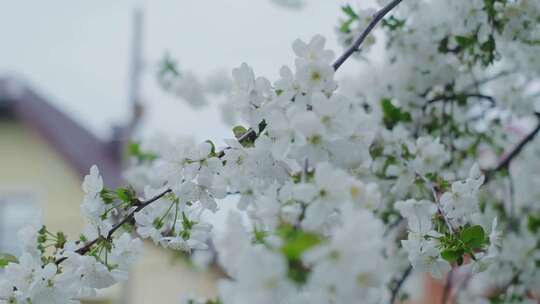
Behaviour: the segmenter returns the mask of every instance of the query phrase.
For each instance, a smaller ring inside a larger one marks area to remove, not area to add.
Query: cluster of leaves
[[[392,103],[391,99],[387,98],[383,98],[380,102],[383,113],[383,122],[388,129],[392,129],[397,123],[402,122],[410,122],[412,121],[410,113],[407,112]]]
[[[116,189],[103,188],[100,194],[100,196],[105,204],[111,206],[101,216],[104,221],[108,217],[109,212],[116,211],[120,208],[126,210],[133,206],[137,205],[139,202],[136,191],[131,185],[126,187],[120,187]]]
[[[489,35],[487,40],[480,43],[477,33],[474,33],[469,35],[458,35],[451,37],[446,37],[440,41],[438,50],[442,53],[452,53],[461,58],[470,64],[472,64],[478,61],[484,66],[488,66],[494,62],[497,56],[496,43],[493,34]],[[457,44],[457,46],[452,48],[450,45],[451,40]],[[464,55],[468,55],[468,59],[466,61]]]
[[[484,10],[487,14],[488,16],[488,20],[493,27],[500,33],[503,30],[506,20],[501,20],[503,19],[498,18],[498,14],[496,9],[496,5],[499,4],[503,7],[506,3],[506,0],[484,0]]]
[[[341,8],[347,18],[344,21],[341,25],[339,30],[343,33],[350,33],[351,31],[351,26],[359,17],[354,10],[350,5],[346,5]]]
[[[385,27],[391,31],[394,31],[404,27],[406,22],[407,21],[403,19],[399,19],[394,16],[389,16],[389,17],[382,20],[381,23],[382,26]]]
[[[451,263],[457,263],[458,265],[462,265],[466,254],[474,260],[476,259],[474,253],[479,250],[483,249],[489,242],[483,228],[479,225],[475,225],[473,226],[467,226],[457,233],[454,234],[448,233],[443,236],[439,239],[441,246],[441,257]]]

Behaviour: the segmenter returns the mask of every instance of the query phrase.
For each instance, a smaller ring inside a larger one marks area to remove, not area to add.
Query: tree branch
[[[464,88],[465,91],[473,89],[481,85],[483,85],[492,81],[512,74],[516,72],[517,71],[509,70],[504,70],[490,77],[476,81]]]
[[[337,71],[344,62],[357,51],[358,51],[360,46],[370,33],[375,27],[384,17],[388,13],[398,5],[402,0],[393,0],[387,5],[378,11],[373,15],[373,18],[366,28],[350,47],[345,51],[345,53],[338,58],[333,65],[333,69]]]
[[[431,191],[434,198],[437,209],[438,214],[443,218],[445,223],[446,223],[448,229],[451,234],[454,234],[454,230],[449,220],[444,212],[443,212],[437,191],[431,182],[426,178],[422,175],[418,173],[415,174],[422,179],[426,185],[430,190]]]
[[[166,190],[146,201],[138,203],[136,208],[132,211],[121,221],[114,226],[108,233],[106,239],[111,239],[113,234],[123,225],[133,219],[135,214],[154,202],[158,200],[172,191],[171,189],[166,189]],[[91,247],[97,243],[102,237],[100,236],[95,239],[87,243],[82,247],[76,250],[75,252],[81,255],[83,255],[90,251]],[[67,259],[67,257],[62,257],[55,262],[57,265],[61,263]]]
[[[259,134],[264,130],[262,128],[259,133],[258,135],[254,129],[250,128],[246,131],[246,132],[239,137],[237,139],[238,142],[242,143],[245,141],[249,140],[254,141],[258,138]],[[217,157],[220,158],[224,156],[225,155],[225,151],[231,149],[231,147],[226,147],[217,153]]]
[[[486,182],[497,172],[504,169],[507,169],[514,158],[517,157],[522,150],[527,144],[533,140],[540,131],[540,112],[535,113],[538,120],[537,126],[526,136],[522,140],[500,161],[496,167],[488,171],[486,175]]]
[[[428,100],[427,105],[440,101],[446,101],[459,98],[459,97],[472,98],[476,98],[483,99],[488,101],[493,105],[495,104],[495,100],[492,96],[476,93],[463,93],[465,94],[444,95],[439,96],[435,97],[432,99]]]
[[[401,289],[403,285],[406,280],[410,275],[412,272],[412,265],[409,265],[408,267],[402,275],[396,282],[395,280],[395,284],[394,288],[391,289],[391,298],[389,304],[394,304]]]

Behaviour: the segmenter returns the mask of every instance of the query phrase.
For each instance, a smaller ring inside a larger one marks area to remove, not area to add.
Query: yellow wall
[[[77,238],[84,225],[80,213],[80,205],[83,196],[80,177],[42,138],[31,129],[24,125],[15,121],[5,120],[0,120],[0,195],[5,191],[29,191],[37,193],[38,205],[42,211],[44,224],[52,231],[65,231],[70,239]],[[130,295],[127,303],[133,304],[154,303],[178,303],[179,296],[187,293],[210,296],[215,293],[215,282],[218,275],[214,272],[208,272],[198,273],[191,270],[187,265],[177,261],[172,263],[170,252],[157,248],[149,243],[145,243],[145,251],[142,259],[133,269],[129,283],[117,287],[104,293],[105,298],[112,297],[118,299],[120,294],[125,292]],[[111,303],[121,303],[117,300]]]
[[[80,178],[72,168],[47,144],[43,141],[41,137],[32,130],[16,121],[2,120],[0,124],[0,193],[7,191],[25,191],[34,192],[38,199],[37,203],[43,212],[43,222],[52,231],[61,230],[73,237],[77,237],[82,227],[82,219],[79,211],[81,202],[83,197]]]
[[[177,257],[174,257],[172,252],[154,246],[147,242],[145,248],[142,260],[134,265],[131,274],[130,280],[127,284],[130,296],[127,303],[132,304],[165,303],[179,303],[180,296],[192,295],[193,296],[203,296],[214,297],[216,288],[216,281],[219,277],[219,273],[216,271],[197,272]]]

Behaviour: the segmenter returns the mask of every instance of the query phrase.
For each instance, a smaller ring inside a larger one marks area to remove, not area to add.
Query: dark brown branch
[[[241,143],[242,143],[245,141],[249,140],[253,141],[256,140],[259,135],[257,133],[254,129],[250,128],[244,134],[237,138],[237,141]],[[217,157],[220,158],[224,156],[225,155],[225,151],[231,149],[231,147],[226,147],[217,153]]]
[[[503,294],[507,292],[507,291],[511,286],[516,284],[519,282],[521,274],[522,274],[522,269],[518,270],[508,282],[501,287],[497,288],[490,296],[491,297],[496,297]]]
[[[166,189],[166,190],[157,195],[150,199],[144,202],[142,202],[121,221],[114,226],[109,232],[106,239],[110,239],[115,231],[119,229],[122,225],[132,220],[135,214],[154,202],[158,200],[169,193],[173,192],[172,191],[171,189]]]
[[[345,53],[338,58],[333,65],[333,69],[337,71],[344,62],[357,51],[358,51],[361,45],[375,27],[384,17],[388,13],[399,4],[403,0],[392,0],[389,4],[378,11],[374,14],[372,19],[366,28],[361,34],[354,42],[345,52]]]
[[[470,98],[476,98],[483,99],[488,101],[493,105],[495,105],[495,100],[492,96],[476,93],[466,93],[462,94],[444,95],[443,95],[435,97],[435,98],[428,100],[427,104],[431,104],[440,101],[447,101],[457,99],[461,97]]]
[[[391,298],[389,304],[394,304],[397,299],[398,294],[407,278],[409,277],[412,272],[412,267],[410,264],[408,267],[399,279],[395,281],[395,285],[391,290]]]
[[[476,81],[471,84],[464,89],[466,91],[471,90],[481,85],[483,85],[492,81],[512,74],[516,71],[504,70],[490,77]]]
[[[166,189],[166,190],[146,201],[140,202],[138,203],[136,208],[129,213],[125,218],[114,226],[108,233],[106,239],[110,240],[115,232],[124,224],[133,220],[135,214],[154,202],[158,200],[172,191],[171,189]],[[91,250],[92,246],[96,244],[102,238],[101,236],[89,242],[88,242],[82,247],[76,250],[75,252],[81,255],[83,255],[87,253]],[[63,257],[56,261],[57,265],[61,263],[67,259],[67,257]]]
[[[516,145],[498,164],[496,167],[488,171],[486,175],[486,182],[497,172],[504,169],[508,169],[509,166],[514,158],[518,156],[522,150],[527,144],[533,140],[540,131],[540,113],[535,113],[538,120],[538,122],[535,128]]]

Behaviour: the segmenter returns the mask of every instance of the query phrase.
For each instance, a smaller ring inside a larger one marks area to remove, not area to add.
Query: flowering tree
[[[184,138],[172,140],[156,137],[130,147],[133,165],[126,174],[131,186],[115,189],[106,188],[95,165],[82,183],[85,196],[81,210],[89,225],[77,240],[69,241],[63,233],[50,231],[45,227],[28,227],[22,231],[20,240],[25,252],[19,257],[0,255],[0,303],[73,303],[127,278],[127,270],[143,247],[139,237],[173,250],[205,252],[212,228],[200,215],[218,210],[223,197],[238,197],[238,210],[228,214],[225,232],[214,240],[219,263],[229,277],[219,282],[219,300],[190,300],[186,303],[395,303],[407,296],[401,287],[412,272],[425,272],[435,278],[456,277],[460,280],[447,280],[443,302],[476,303],[536,303],[540,292],[540,145],[533,140],[540,131],[540,110],[538,86],[534,82],[540,70],[540,2],[528,0],[380,0],[380,9],[355,9],[345,5],[337,30],[346,51],[334,61],[334,52],[326,49],[324,37],[316,36],[308,42],[294,41],[295,68],[283,66],[275,83],[256,75],[246,63],[233,70],[227,107],[235,109],[244,123],[233,128],[234,139],[224,140],[228,146],[218,150],[210,140],[199,144]],[[338,85],[334,75],[352,57],[363,59],[380,38],[386,47],[385,60]],[[204,98],[203,85],[194,85],[168,64],[162,75],[166,85],[183,96]],[[508,132],[518,122],[524,126],[518,140]],[[369,35],[378,24],[382,34],[376,38]]]

